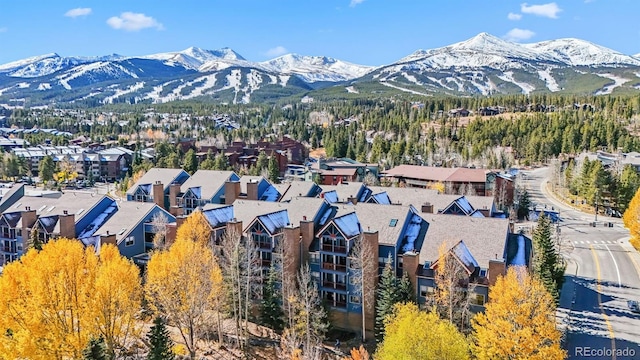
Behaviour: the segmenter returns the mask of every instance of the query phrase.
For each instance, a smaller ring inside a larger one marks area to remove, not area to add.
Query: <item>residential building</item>
[[[161,207],[167,210],[170,208],[169,194],[171,184],[182,184],[189,178],[189,174],[181,169],[152,168],[143,175],[132,187],[128,189],[126,195],[127,201],[148,202],[153,202],[157,204]]]
[[[421,187],[425,188],[435,183],[444,183],[447,194],[468,194],[484,196],[493,196],[495,187],[495,173],[484,169],[458,168],[432,167],[412,165],[400,165],[383,172],[383,176],[402,186],[413,187]]]

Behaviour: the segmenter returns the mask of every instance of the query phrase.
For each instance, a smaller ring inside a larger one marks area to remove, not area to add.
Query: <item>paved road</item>
[[[527,172],[525,182],[532,199],[541,209],[546,203],[548,209],[552,207],[560,212],[560,244],[561,250],[568,263],[558,314],[562,327],[566,327],[567,332],[565,344],[570,359],[640,359],[640,314],[633,313],[628,309],[627,300],[640,300],[640,255],[628,243],[629,232],[623,227],[621,219],[613,218],[599,215],[595,228],[591,224],[595,218],[594,214],[584,213],[562,203],[549,192],[545,182],[550,172],[548,167]],[[613,227],[608,226],[609,222],[613,223]]]

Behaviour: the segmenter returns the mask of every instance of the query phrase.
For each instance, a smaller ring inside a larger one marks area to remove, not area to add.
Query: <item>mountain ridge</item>
[[[148,101],[159,102],[205,97],[220,101],[249,102],[254,98],[273,99],[300,94],[312,94],[325,88],[343,87],[344,93],[367,95],[367,88],[385,89],[389,91],[428,95],[442,93],[452,95],[484,95],[562,91],[576,93],[606,94],[615,91],[637,91],[640,87],[640,59],[581,39],[565,38],[524,44],[512,42],[483,32],[469,39],[434,49],[419,49],[393,63],[379,66],[363,66],[327,56],[310,56],[291,53],[261,62],[250,61],[229,47],[212,50],[190,47],[184,50],[137,56],[110,55],[90,57],[65,57],[52,53],[27,58],[0,65],[0,99],[27,98],[37,103],[70,102],[94,99],[99,103]]]

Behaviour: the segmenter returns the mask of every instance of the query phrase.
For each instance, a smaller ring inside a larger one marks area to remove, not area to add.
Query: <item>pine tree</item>
[[[279,181],[280,172],[278,162],[277,162],[275,153],[272,153],[271,157],[269,158],[268,167],[269,180],[273,183],[277,184]]]
[[[404,271],[399,283],[398,288],[398,302],[416,302],[415,295],[415,291],[414,287],[409,279],[408,272]]]
[[[261,306],[261,320],[263,324],[277,331],[283,330],[284,324],[283,320],[284,314],[280,302],[280,295],[276,287],[276,283],[278,276],[278,274],[274,266],[272,265],[269,270],[267,281],[263,287]]]
[[[163,318],[159,316],[154,319],[154,323],[147,335],[147,338],[149,342],[149,352],[147,356],[147,360],[173,360],[175,356],[172,350],[173,343]]]
[[[34,227],[31,231],[29,239],[26,248],[28,250],[32,248],[33,248],[38,251],[42,251],[42,245],[43,245],[39,237],[39,231]]]
[[[104,340],[101,336],[97,338],[91,338],[87,346],[84,350],[82,355],[84,360],[107,360],[108,358],[107,354],[106,347]]]
[[[193,174],[198,168],[198,160],[195,152],[192,148],[185,154],[184,167],[183,165],[184,170],[190,174]]]
[[[375,335],[378,342],[382,341],[384,337],[385,319],[388,315],[392,314],[394,306],[398,301],[399,299],[397,287],[397,281],[391,265],[391,261],[386,263],[386,264],[381,276],[377,291],[376,314],[374,330]]]
[[[547,217],[543,215],[538,220],[537,226],[533,232],[533,243],[534,249],[533,268],[533,272],[544,285],[547,290],[557,302],[559,298],[558,290],[562,284],[564,269],[560,261],[560,257],[553,243],[551,232],[551,220]]]
[[[519,200],[517,211],[517,215],[518,219],[523,219],[528,218],[529,214],[529,208],[531,204],[528,192],[525,190],[520,197]]]

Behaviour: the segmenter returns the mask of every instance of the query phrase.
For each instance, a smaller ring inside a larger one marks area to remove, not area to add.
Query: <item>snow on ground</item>
[[[616,75],[612,74],[600,74],[594,73],[595,75],[609,79],[614,81],[614,84],[607,85],[602,88],[594,93],[597,95],[611,94],[612,92],[615,88],[620,86],[629,81],[630,81],[630,79],[622,78]]]
[[[216,83],[216,74],[212,74],[207,76],[199,77],[194,81],[197,82],[204,80],[204,83],[200,86],[198,86],[189,94],[182,96],[182,99],[189,99],[195,97],[200,96],[205,94],[207,90],[214,87]]]
[[[233,103],[236,104],[237,102],[237,98],[238,92],[240,89],[241,82],[241,78],[242,74],[240,69],[233,69],[230,74],[226,76],[228,86],[225,86],[225,88],[233,88],[234,90],[234,96]]]
[[[405,72],[402,72],[402,75],[409,81],[414,83],[418,85],[422,85],[422,83],[417,80],[416,77]]]
[[[471,84],[475,86],[481,93],[483,95],[489,95],[497,90],[497,88],[493,82],[489,79],[487,83],[481,83],[474,80],[470,80]]]
[[[357,90],[352,86],[347,86],[349,87],[345,87],[346,91],[349,93],[353,93],[357,94],[360,92]]]
[[[153,90],[146,95],[145,98],[148,98],[152,99],[153,103],[159,103],[163,102],[160,99],[160,94],[162,90],[164,85],[167,85],[171,83],[171,81],[164,84],[156,86],[153,87]]]
[[[25,82],[20,82],[22,83],[18,83],[17,86],[19,89],[28,88],[30,87],[30,84]]]
[[[456,77],[448,76],[450,77],[446,77],[445,80],[447,82],[451,82],[455,83],[457,87],[457,91],[462,92],[464,92],[464,85],[462,81],[460,81],[460,79]]]
[[[113,103],[113,100],[123,95],[134,92],[143,88],[145,83],[143,82],[136,82],[135,84],[128,87],[124,89],[119,89],[112,95],[107,97],[102,101],[104,104],[108,104]]]
[[[270,83],[268,84],[277,84],[277,80],[278,80],[276,76],[268,74],[268,75],[270,79]]]
[[[380,81],[380,84],[406,92],[418,95],[429,96],[433,96],[430,94],[424,93],[409,89],[403,88],[402,87],[391,84],[385,81]]]
[[[1,89],[0,90],[0,96],[5,92],[12,89],[14,87],[12,86],[7,88]]]
[[[126,74],[133,78],[138,78],[138,75],[132,72],[120,65],[109,62],[100,61],[98,62],[92,63],[75,67],[70,71],[56,77],[59,81],[60,84],[68,90],[72,88],[69,84],[69,81],[84,75],[90,72],[99,72],[99,71],[120,77],[123,77],[123,74]]]
[[[46,90],[51,89],[51,85],[48,83],[40,83],[37,89],[40,90]]]
[[[279,75],[281,83],[281,86],[285,87],[287,84],[290,78],[290,76],[288,75]]]
[[[560,91],[561,89],[555,79],[551,74],[550,68],[545,70],[538,70],[538,74],[541,80],[545,81],[546,86],[549,90],[553,92]]]
[[[498,79],[499,78],[504,81],[513,83],[514,84],[521,88],[524,94],[528,94],[534,90],[536,90],[534,86],[530,84],[516,81],[513,77],[513,73],[512,71],[508,71],[503,73],[503,75],[498,75]]]

